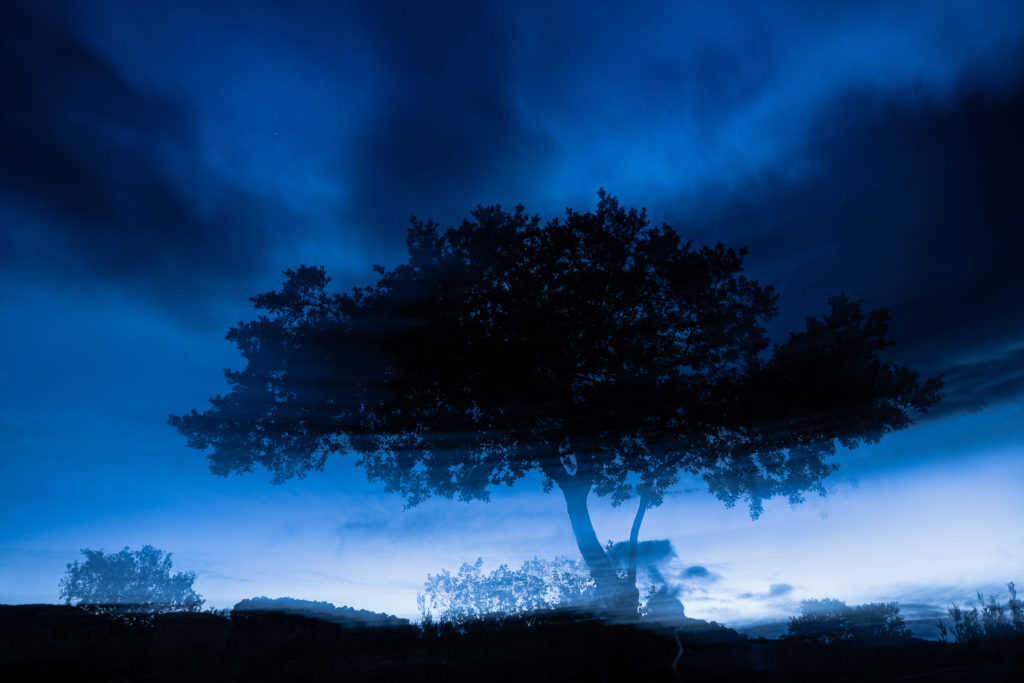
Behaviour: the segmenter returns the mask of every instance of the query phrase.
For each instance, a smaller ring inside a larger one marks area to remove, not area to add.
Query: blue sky
[[[748,273],[781,290],[776,335],[823,311],[826,297],[842,290],[893,311],[894,359],[948,380],[944,404],[916,427],[841,457],[828,497],[794,507],[776,501],[757,522],[684,485],[645,522],[646,539],[670,538],[678,556],[670,566],[682,585],[687,566],[707,567],[710,576],[686,585],[688,613],[733,622],[794,612],[801,597],[940,602],[1024,576],[1024,536],[1015,484],[1024,472],[1024,330],[1019,255],[1024,247],[1024,133],[1024,9],[1015,2],[743,3],[445,3],[428,11],[414,3],[304,3],[300,9],[267,3],[0,3],[0,286],[0,442],[0,602],[55,601],[62,568],[82,549],[153,545],[173,552],[177,567],[198,571],[197,590],[221,607],[254,595],[308,597],[409,615],[426,574],[482,556],[489,565],[574,552],[563,503],[529,480],[486,505],[433,501],[405,512],[344,459],[305,480],[272,487],[265,473],[222,480],[209,474],[202,454],[188,449],[165,421],[225,389],[221,370],[242,360],[222,336],[250,313],[247,297],[276,287],[285,268],[322,263],[340,288],[370,282],[372,263],[400,263],[409,214],[452,224],[478,203],[522,204],[545,217],[593,206],[601,186],[697,241],[749,246]],[[626,537],[631,511],[594,506],[600,536]]]

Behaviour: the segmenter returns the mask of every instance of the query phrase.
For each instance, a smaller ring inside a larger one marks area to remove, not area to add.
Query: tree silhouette
[[[193,589],[195,572],[172,572],[171,555],[146,544],[140,551],[131,551],[127,546],[117,553],[105,554],[101,551],[84,549],[80,552],[87,558],[84,563],[76,562],[67,564],[65,576],[60,583],[60,596],[68,605],[73,603],[89,610],[104,613],[122,613],[151,614],[179,611],[198,612],[205,601]]]
[[[283,288],[252,298],[261,315],[227,333],[248,362],[243,371],[225,371],[231,392],[211,399],[209,410],[169,418],[192,447],[209,451],[210,470],[221,476],[266,467],[277,483],[322,467],[331,453],[355,452],[369,479],[405,496],[410,507],[433,495],[486,501],[491,486],[511,485],[533,470],[544,474],[546,492],[558,487],[564,497],[577,544],[608,609],[637,612],[635,549],[645,510],[658,504],[683,471],[704,477],[711,492],[730,506],[743,499],[756,518],[764,500],[781,493],[798,502],[803,491],[822,491],[821,480],[836,468],[825,460],[841,444],[849,448],[909,425],[914,411],[925,410],[940,399],[940,379],[921,382],[915,372],[878,358],[888,341],[889,318],[884,309],[863,314],[860,303],[843,295],[829,299],[829,313],[770,349],[764,325],[776,312],[776,292],[741,275],[744,251],[718,245],[695,248],[668,226],[650,227],[645,212],[625,208],[602,190],[596,210],[543,223],[519,206],[510,214],[499,206],[479,207],[460,226],[440,233],[436,224],[413,219],[407,238],[409,260],[390,271],[377,265],[378,284],[330,294],[324,268],[304,266],[286,273]],[[639,503],[630,538],[631,560],[625,577],[619,575],[593,529],[587,503],[590,493],[610,497],[615,505],[637,496]]]
[[[1024,603],[1018,599],[1014,581],[1007,584],[1010,599],[1006,604],[998,603],[994,595],[990,595],[987,604],[981,591],[977,592],[978,604],[971,603],[970,609],[962,608],[954,602],[947,610],[949,618],[949,629],[942,620],[938,621],[940,640],[947,642],[951,635],[954,642],[962,644],[974,642],[980,639],[1004,637],[1014,634],[1024,634]]]
[[[836,642],[854,640],[893,640],[911,637],[912,633],[906,627],[904,619],[900,615],[897,603],[872,603],[849,607],[844,602],[833,599],[812,600],[801,601],[801,616],[789,618],[787,638],[795,640],[815,641],[828,644]]]

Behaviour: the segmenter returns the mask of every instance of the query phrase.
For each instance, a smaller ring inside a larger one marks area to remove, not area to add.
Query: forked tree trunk
[[[611,559],[598,539],[591,520],[587,503],[591,487],[589,483],[565,479],[556,481],[566,500],[567,510],[578,548],[594,579],[599,597],[609,615],[618,620],[633,621],[638,617],[639,595],[635,580],[635,545],[642,514],[634,524],[634,531],[631,535],[631,556],[634,560],[631,570],[625,579],[619,576]]]
[[[638,543],[639,531],[643,521],[646,511],[650,505],[650,499],[646,492],[640,494],[638,507],[631,530],[628,549],[629,549],[629,560],[626,579],[632,586],[636,587],[638,552]]]

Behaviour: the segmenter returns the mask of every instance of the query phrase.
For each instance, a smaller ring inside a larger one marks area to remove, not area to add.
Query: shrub
[[[910,637],[911,633],[907,628],[896,603],[872,603],[851,607],[840,601],[832,599],[804,600],[801,604],[801,616],[789,618],[787,638],[825,643],[853,640],[892,640]]]
[[[962,609],[956,602],[948,608],[949,624],[948,629],[945,622],[939,620],[940,639],[947,643],[951,636],[954,642],[963,644],[977,641],[982,638],[1004,636],[1014,634],[1024,634],[1024,606],[1018,598],[1014,582],[1009,582],[1008,586],[1009,600],[1005,605],[996,601],[995,596],[990,595],[987,604],[981,592],[977,592],[978,604],[972,603],[970,609]]]
[[[506,616],[519,616],[540,611],[573,607],[588,607],[596,600],[596,587],[583,560],[564,558],[549,560],[534,559],[524,563],[521,568],[514,570],[503,564],[487,575],[482,572],[483,559],[479,557],[474,564],[464,563],[455,575],[444,569],[436,575],[428,575],[423,592],[416,598],[425,623],[442,622],[463,623],[470,620],[497,615]]]

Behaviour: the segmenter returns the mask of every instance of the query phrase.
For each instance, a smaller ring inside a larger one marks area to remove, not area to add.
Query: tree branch
[[[635,585],[637,572],[638,546],[638,539],[640,528],[642,524],[646,510],[650,507],[650,498],[646,490],[641,493],[638,508],[631,529],[629,541],[629,561],[627,571],[627,581]]]

